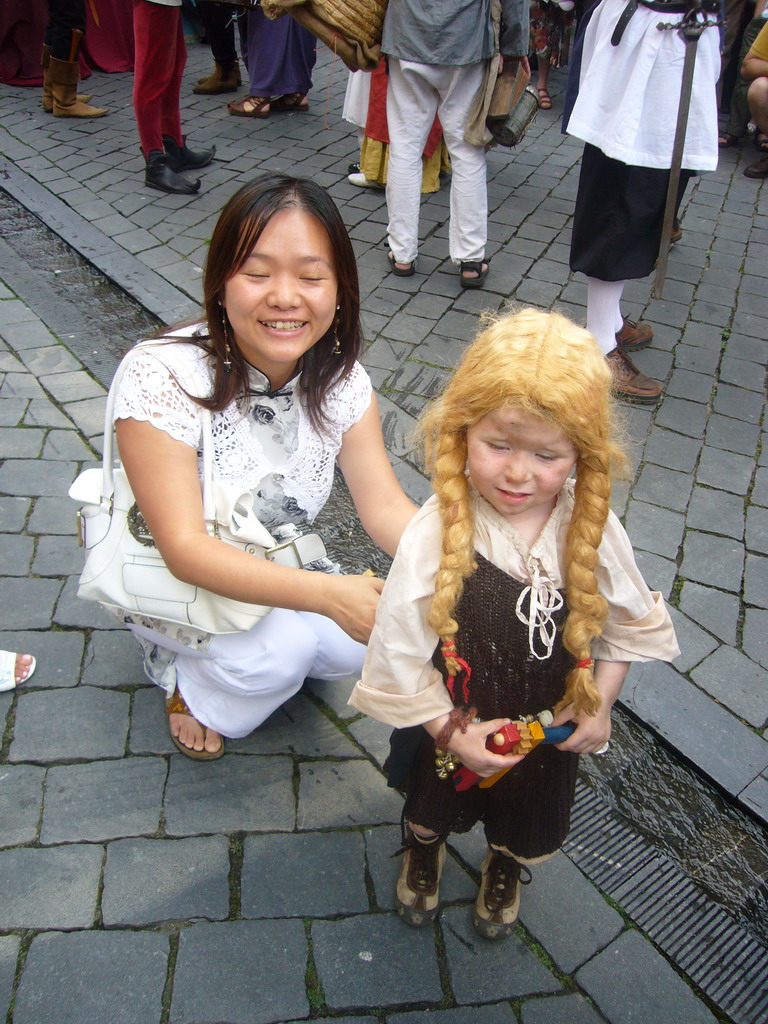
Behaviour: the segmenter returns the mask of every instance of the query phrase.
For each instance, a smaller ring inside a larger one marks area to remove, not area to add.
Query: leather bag
[[[124,367],[122,363],[110,387],[105,414],[103,466],[84,470],[72,484],[68,494],[81,506],[77,513],[78,542],[86,551],[85,567],[80,577],[78,596],[114,608],[194,628],[207,633],[222,634],[249,630],[272,608],[234,600],[177,579],[168,569],[143,520],[124,470],[113,464],[113,411],[118,387]],[[208,535],[253,555],[297,567],[326,555],[322,539],[315,533],[284,544],[278,544],[254,514],[252,493],[235,485],[213,480],[213,443],[210,411],[200,408],[203,440],[203,512]],[[143,349],[162,350],[162,341],[138,344],[134,351]]]

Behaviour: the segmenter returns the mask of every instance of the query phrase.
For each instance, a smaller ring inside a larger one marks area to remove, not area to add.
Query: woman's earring
[[[334,318],[334,346],[332,352],[334,355],[338,356],[342,354],[342,351],[338,335],[338,324],[336,318]],[[337,313],[340,308],[340,305],[336,306]]]
[[[224,369],[227,374],[231,371],[231,354],[229,342],[228,327],[228,322],[225,308],[222,305],[221,310],[221,319],[222,327],[225,343],[225,356],[223,362]]]

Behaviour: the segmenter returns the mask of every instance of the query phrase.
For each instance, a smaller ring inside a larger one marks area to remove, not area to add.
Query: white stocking
[[[620,302],[625,282],[624,280],[608,282],[588,277],[587,328],[595,337],[602,351],[606,355],[616,347],[616,334],[621,328],[623,322],[620,310]]]

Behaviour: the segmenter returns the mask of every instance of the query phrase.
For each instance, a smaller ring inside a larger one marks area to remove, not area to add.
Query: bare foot
[[[33,657],[29,655],[16,654],[15,674],[16,684],[18,685],[27,679],[30,674],[34,661]]]
[[[25,654],[20,654],[0,649],[0,691],[9,691],[25,681],[34,673],[36,666],[35,657]]]
[[[189,715],[178,713],[172,713],[169,717],[169,726],[172,733],[186,748],[197,751],[205,751],[211,753],[217,753],[222,747],[222,736],[214,731],[205,727],[195,719]]]

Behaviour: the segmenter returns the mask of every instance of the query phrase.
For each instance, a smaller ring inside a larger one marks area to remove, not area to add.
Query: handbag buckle
[[[266,559],[291,567],[302,568],[309,562],[325,557],[327,553],[321,538],[315,533],[310,533],[286,541],[266,550],[264,554]],[[310,557],[303,557],[301,547],[310,547],[314,544],[317,548],[307,552]]]

